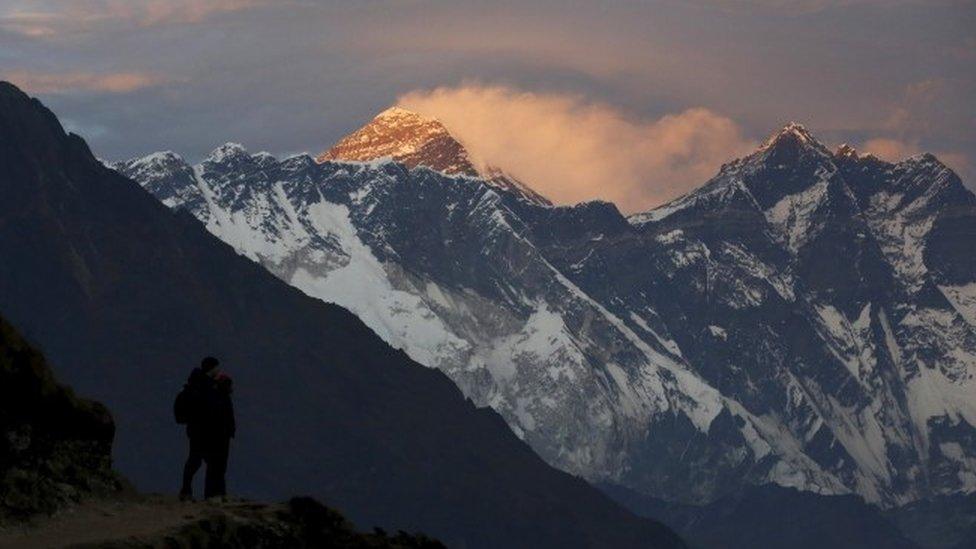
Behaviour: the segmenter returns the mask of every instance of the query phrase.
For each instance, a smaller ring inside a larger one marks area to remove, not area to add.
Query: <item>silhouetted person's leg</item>
[[[189,454],[184,466],[181,492],[180,493],[181,497],[188,497],[192,495],[192,482],[194,476],[201,466],[204,458],[203,446],[199,437],[191,437],[189,440]]]
[[[225,477],[226,473],[229,454],[229,438],[223,438],[221,439],[212,441],[206,458],[207,464],[205,487],[205,497],[208,498],[226,495],[226,481]]]

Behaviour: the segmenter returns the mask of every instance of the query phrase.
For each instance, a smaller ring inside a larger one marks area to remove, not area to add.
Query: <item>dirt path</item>
[[[53,516],[33,520],[30,525],[0,529],[0,549],[34,549],[59,548],[77,544],[89,544],[123,539],[153,537],[157,534],[173,530],[192,521],[214,513],[222,506],[234,504],[196,503],[181,503],[175,497],[150,495],[146,496],[134,496],[121,499],[88,502],[65,510]]]

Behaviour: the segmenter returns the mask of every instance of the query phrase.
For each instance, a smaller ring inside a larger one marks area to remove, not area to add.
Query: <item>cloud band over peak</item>
[[[745,136],[733,120],[705,108],[692,108],[651,120],[637,119],[612,106],[569,94],[527,92],[508,87],[468,84],[459,86],[414,91],[398,98],[401,105],[438,119],[466,146],[476,162],[501,166],[555,202],[565,204],[596,199],[611,200],[627,213],[646,210],[695,188],[714,174],[722,163],[751,151],[757,144]]]

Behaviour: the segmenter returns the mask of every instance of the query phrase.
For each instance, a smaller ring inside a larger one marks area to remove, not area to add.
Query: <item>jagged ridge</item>
[[[188,208],[214,233],[306,293],[350,307],[383,337],[422,363],[444,370],[476,402],[493,406],[549,462],[593,480],[607,480],[674,499],[709,501],[743,482],[771,482],[823,493],[856,493],[873,502],[891,506],[934,494],[973,490],[972,404],[962,395],[971,390],[976,346],[972,327],[976,269],[963,244],[974,236],[973,198],[954,174],[928,155],[890,164],[843,149],[833,154],[800,126],[792,123],[772,136],[754,155],[729,163],[705,186],[656,210],[625,220],[613,206],[602,202],[555,208],[535,206],[485,185],[463,185],[428,171],[406,171],[391,165],[310,165],[290,159],[252,171],[219,168],[195,181],[201,192],[215,198],[204,208]]]

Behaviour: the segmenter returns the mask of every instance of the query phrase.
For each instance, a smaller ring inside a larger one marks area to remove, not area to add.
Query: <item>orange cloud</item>
[[[197,23],[213,15],[243,10],[270,4],[270,0],[104,0],[38,1],[34,0],[30,2],[13,2],[13,6],[0,11],[0,28],[26,36],[37,38],[48,38],[103,28],[103,24],[133,24],[144,27],[166,24],[183,23]]]
[[[113,93],[127,93],[160,84],[168,80],[157,75],[135,72],[124,72],[100,74],[83,72],[53,73],[39,73],[27,71],[11,71],[0,74],[0,78],[10,81],[32,93],[42,93],[55,94],[82,91],[91,91]]]
[[[862,144],[862,149],[882,159],[894,162],[927,151],[919,144],[937,137],[951,141],[963,141],[972,129],[973,117],[958,116],[958,109],[946,107],[949,105],[962,105],[968,98],[967,87],[958,80],[930,79],[912,83],[906,87],[902,97],[893,107],[889,115],[883,122],[879,130],[885,137],[872,138]],[[976,176],[970,156],[956,150],[929,150],[968,183],[976,183]]]
[[[0,29],[6,30],[24,36],[37,38],[42,37],[48,37],[57,34],[57,29],[59,22],[59,18],[54,15],[46,13],[26,12],[12,12],[4,14],[0,19]]]
[[[921,152],[917,145],[894,139],[886,138],[875,138],[867,141],[862,145],[861,149],[882,159],[892,162],[897,162],[905,158],[912,156]]]
[[[562,94],[525,92],[501,86],[464,85],[459,87],[415,91],[400,97],[398,102],[405,107],[438,119],[466,146],[476,162],[502,167],[557,203],[569,204],[595,199],[613,200],[625,213],[643,211],[680,195],[700,185],[715,173],[722,163],[752,150],[757,144],[744,137],[737,124],[730,119],[703,108],[690,109],[653,120],[638,120],[609,105],[587,101],[580,97]]]
[[[893,7],[916,4],[949,4],[954,0],[696,0],[699,4],[711,5],[729,9],[756,8],[765,8],[783,11],[796,14],[814,13],[833,8],[846,8],[851,6],[866,5],[881,8]]]
[[[865,141],[861,147],[863,151],[874,155],[889,162],[897,162],[911,156],[924,152],[917,143],[888,138],[876,138]],[[962,177],[967,178],[972,175],[972,168],[967,156],[961,153],[948,151],[938,151],[933,153],[941,161]]]
[[[168,23],[194,23],[199,22],[215,14],[239,11],[269,4],[269,0],[144,0],[140,2],[133,2],[129,0],[103,0],[125,18],[137,21],[140,25],[147,26]]]

